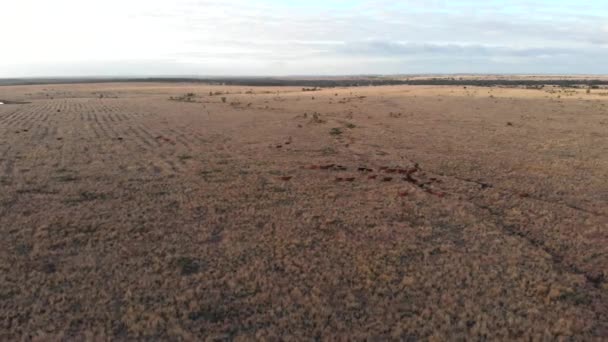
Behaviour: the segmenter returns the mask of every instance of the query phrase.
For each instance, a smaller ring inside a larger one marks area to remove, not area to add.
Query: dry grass
[[[81,85],[1,87],[0,98],[25,103],[0,106],[0,340],[159,339],[173,340],[224,339],[436,339],[600,339],[608,337],[608,193],[608,103],[604,96],[581,89],[566,97],[536,89],[492,89],[472,87],[385,87],[315,90],[313,98],[301,88],[258,88],[154,84]],[[227,106],[213,96],[229,94],[231,102],[251,105]]]

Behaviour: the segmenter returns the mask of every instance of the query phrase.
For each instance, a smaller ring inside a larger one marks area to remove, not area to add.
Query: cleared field
[[[291,87],[239,87],[153,83],[105,84],[0,87],[0,153],[0,339],[109,339],[158,338],[174,340],[221,339],[451,339],[608,338],[608,96],[600,90],[526,89],[411,86],[340,88],[309,91]]]

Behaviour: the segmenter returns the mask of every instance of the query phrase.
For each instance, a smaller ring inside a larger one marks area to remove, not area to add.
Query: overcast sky
[[[535,73],[608,74],[608,0],[484,0],[401,0],[397,1],[377,0],[56,0],[4,0],[0,6],[0,77],[101,75],[334,75],[357,74],[458,73]]]

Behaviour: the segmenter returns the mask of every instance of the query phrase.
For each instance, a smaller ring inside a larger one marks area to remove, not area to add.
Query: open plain
[[[573,338],[581,341],[608,337],[608,89],[535,89],[445,86],[398,86],[314,89],[152,83],[107,83],[103,84],[0,86],[0,188],[0,340],[160,339],[177,340],[272,340],[349,339],[456,340]]]

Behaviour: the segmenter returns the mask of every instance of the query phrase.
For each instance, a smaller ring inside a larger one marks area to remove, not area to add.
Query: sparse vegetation
[[[180,270],[181,275],[184,276],[188,276],[196,273],[200,270],[200,266],[199,261],[194,259],[195,258],[187,257],[181,257],[177,259],[177,264]]]
[[[187,93],[183,95],[175,97],[173,96],[169,97],[169,100],[175,101],[186,102],[195,102],[195,96],[197,96],[193,93]]]
[[[78,179],[80,178],[74,175],[67,174],[65,175],[61,175],[55,178],[60,182],[72,182],[80,180]]]
[[[77,197],[67,198],[69,199],[64,200],[64,203],[71,204],[75,204],[83,202],[87,202],[99,200],[103,200],[107,199],[107,195],[102,193],[98,193],[87,191],[81,191]]]
[[[328,156],[337,154],[337,151],[332,147],[326,147],[321,150],[321,155]]]
[[[312,112],[312,117],[310,121],[310,123],[320,124],[325,123],[326,123],[326,120],[322,119],[320,114],[316,112],[314,112],[313,114]],[[307,117],[307,113],[306,115],[303,117]]]
[[[330,130],[330,134],[336,136],[341,135],[343,132],[341,128],[333,128]]]

